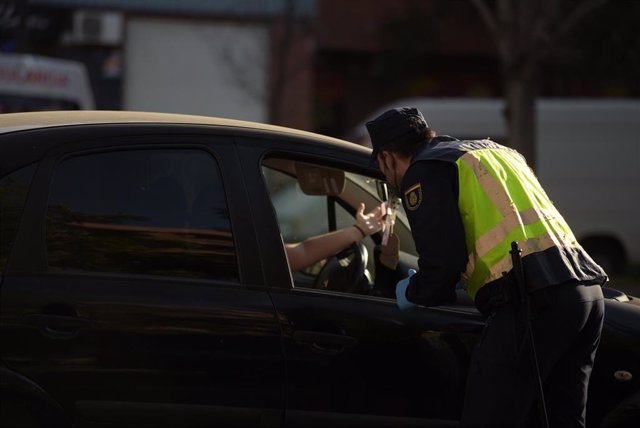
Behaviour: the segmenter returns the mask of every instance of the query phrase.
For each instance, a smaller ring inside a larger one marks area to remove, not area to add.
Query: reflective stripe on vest
[[[574,247],[578,245],[572,232],[544,191],[535,176],[522,157],[517,152],[506,149],[487,148],[468,151],[456,161],[459,177],[459,207],[465,231],[467,247],[470,251],[468,263],[462,281],[471,297],[475,298],[476,291],[483,285],[502,277],[503,273],[511,270],[510,245],[512,241],[517,241],[524,256],[554,247]]]

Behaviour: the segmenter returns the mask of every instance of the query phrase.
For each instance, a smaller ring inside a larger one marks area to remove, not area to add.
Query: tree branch
[[[562,20],[561,25],[555,33],[552,39],[555,42],[570,31],[582,18],[593,10],[609,1],[610,0],[584,0],[570,12],[567,17]]]
[[[492,12],[485,0],[469,0],[475,7],[478,11],[482,19],[487,27],[494,38],[497,44],[499,45],[501,37],[501,32],[499,26],[498,21],[496,17]]]
[[[525,67],[535,69],[540,61],[549,55],[563,36],[571,31],[575,26],[583,17],[610,0],[585,0],[577,6],[570,10],[565,18],[558,17],[558,2],[554,0],[550,0],[543,5],[546,6],[540,15],[532,31],[532,44],[528,53]],[[552,28],[558,28],[554,32]]]
[[[509,35],[513,29],[513,17],[508,15],[512,12],[509,4],[504,2],[500,3],[500,13],[497,11],[494,13],[485,0],[470,0],[477,10],[488,29],[493,39],[499,54],[504,64],[510,64],[513,60],[513,52],[511,52],[511,38]]]

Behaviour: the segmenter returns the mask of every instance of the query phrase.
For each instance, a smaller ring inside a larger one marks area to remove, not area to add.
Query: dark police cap
[[[385,146],[391,143],[413,143],[423,138],[420,132],[428,126],[421,112],[417,108],[403,107],[399,107],[387,111],[378,117],[366,123],[366,127],[370,136],[373,150],[372,155],[372,160],[375,160],[380,150]]]

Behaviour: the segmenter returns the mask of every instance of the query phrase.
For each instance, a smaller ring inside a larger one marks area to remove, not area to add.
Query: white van
[[[93,96],[87,72],[84,64],[78,62],[33,55],[0,53],[0,113],[51,110],[82,110],[95,108]]]
[[[567,220],[577,237],[593,257],[610,273],[620,272],[628,263],[640,265],[640,100],[604,99],[540,99],[537,103],[537,135],[536,172],[546,191]],[[408,98],[399,100],[381,108],[356,127],[346,138],[370,146],[364,123],[391,108],[401,106],[417,107],[424,115],[428,123],[440,134],[448,134],[461,139],[483,138],[488,137],[501,143],[506,140],[506,127],[503,115],[504,103],[499,99],[462,99]]]

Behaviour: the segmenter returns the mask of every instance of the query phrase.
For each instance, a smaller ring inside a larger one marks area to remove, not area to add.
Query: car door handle
[[[96,324],[94,321],[84,318],[80,318],[76,316],[53,315],[47,314],[35,314],[27,316],[30,324],[39,327],[42,333],[48,337],[58,339],[66,339],[75,337],[80,329],[92,327]]]
[[[298,344],[308,346],[315,352],[326,355],[337,355],[342,353],[347,348],[354,347],[358,344],[358,340],[353,337],[340,334],[336,334],[312,331],[305,331],[301,330],[293,333],[293,341]]]

